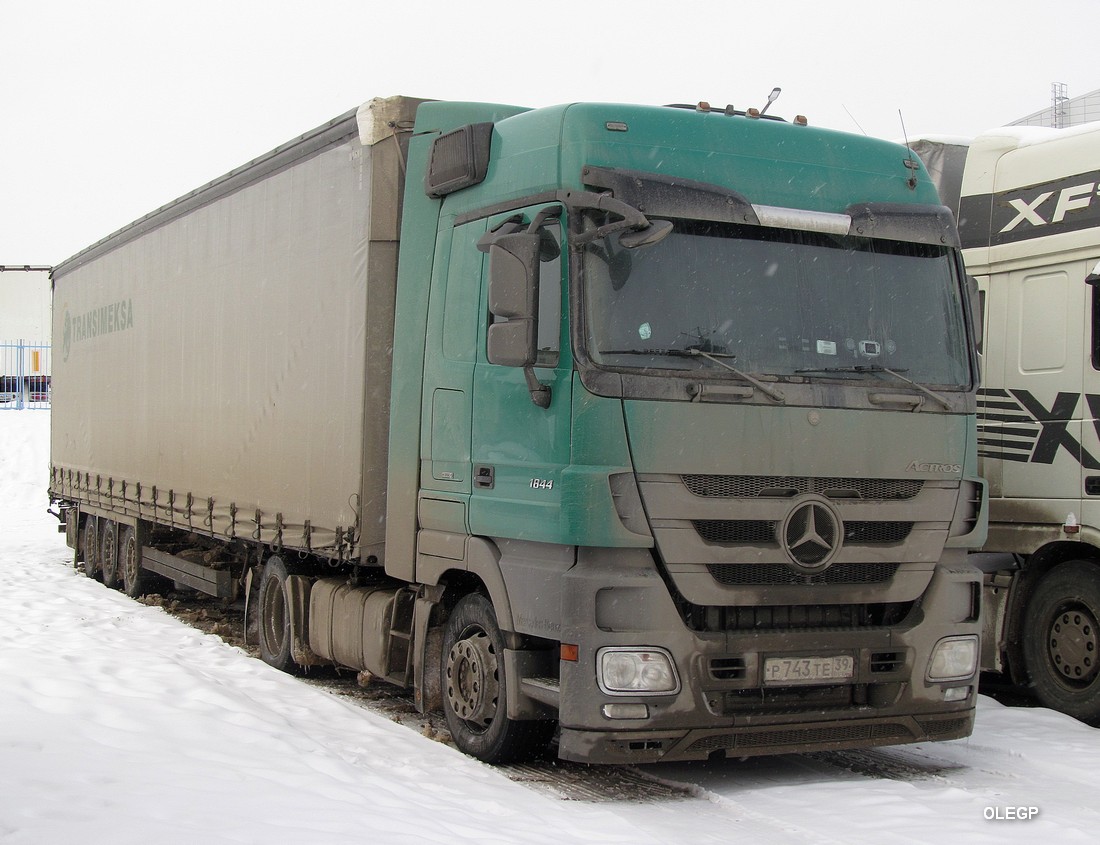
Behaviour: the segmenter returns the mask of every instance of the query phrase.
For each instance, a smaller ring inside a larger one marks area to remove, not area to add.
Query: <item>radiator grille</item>
[[[948,736],[962,732],[970,725],[970,716],[959,717],[959,718],[934,721],[919,720],[929,737]]]
[[[828,477],[702,475],[682,475],[682,480],[691,492],[698,496],[718,498],[789,498],[808,493],[814,493],[831,498],[852,498],[883,501],[912,499],[921,492],[924,482],[918,479],[877,479]]]
[[[721,693],[722,714],[729,715],[744,712],[764,713],[795,712],[808,710],[846,708],[853,706],[853,688],[849,685],[795,687],[778,689],[768,688],[755,688],[725,691]]]
[[[854,521],[844,523],[844,530],[845,542],[860,545],[888,545],[902,542],[907,538],[913,527],[913,522],[890,521],[884,522]]]
[[[819,728],[797,728],[757,731],[748,733],[716,735],[702,738],[693,743],[687,751],[696,753],[725,749],[797,745],[806,745],[853,741],[867,741],[885,739],[911,740],[913,736],[905,724],[895,723],[875,724],[857,724]]]
[[[685,623],[691,630],[706,632],[753,631],[821,630],[881,628],[900,624],[912,610],[914,602],[825,605],[787,605],[705,606],[685,604],[683,616]]]
[[[729,586],[828,584],[870,584],[885,583],[892,579],[898,568],[898,563],[870,563],[866,564],[835,564],[821,573],[813,576],[802,575],[783,564],[708,564],[708,570],[719,583]]]
[[[901,670],[905,664],[905,653],[896,651],[894,652],[873,652],[870,659],[870,671],[874,674],[893,673]]]
[[[773,521],[759,520],[693,520],[692,525],[703,540],[709,543],[721,545],[777,545],[777,523]]]
[[[705,542],[717,545],[778,545],[778,522],[766,520],[692,520],[692,525]],[[891,521],[882,522],[864,521],[844,522],[844,542],[855,545],[890,545],[902,542],[908,537],[913,527],[913,522]]]

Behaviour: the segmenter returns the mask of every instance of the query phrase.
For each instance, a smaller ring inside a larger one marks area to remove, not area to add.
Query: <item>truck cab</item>
[[[577,104],[497,118],[477,155],[477,124],[444,104],[424,104],[410,148],[410,168],[424,167],[426,190],[407,193],[401,272],[432,277],[431,288],[398,284],[394,369],[411,377],[393,389],[388,531],[405,522],[416,549],[387,541],[386,571],[450,590],[474,578],[488,593],[516,677],[516,713],[557,716],[560,755],[573,760],[630,762],[956,738],[972,725],[980,595],[966,552],[984,540],[984,496],[973,429],[976,356],[954,221],[905,149],[726,110]],[[434,162],[455,163],[440,144],[468,151],[470,178],[432,197]],[[444,649],[444,702],[462,699],[454,678],[469,656]],[[472,744],[492,730],[477,719],[449,718],[453,733]],[[438,220],[429,237],[413,234],[419,212]],[[417,452],[416,475],[395,457]],[[487,632],[475,626],[469,648]]]

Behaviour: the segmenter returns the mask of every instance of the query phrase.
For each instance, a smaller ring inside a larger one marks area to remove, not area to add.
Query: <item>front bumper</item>
[[[910,716],[860,718],[850,715],[844,718],[808,723],[804,716],[792,722],[750,727],[701,728],[678,731],[581,730],[562,728],[558,756],[571,761],[611,764],[634,764],[661,761],[701,760],[724,756],[739,757],[858,748],[964,738],[972,733],[975,711],[972,698],[967,709],[937,714]]]
[[[561,663],[560,738],[559,757],[588,763],[634,763],[841,749],[962,738],[972,732],[978,676],[940,682],[927,680],[928,659],[937,642],[946,637],[979,634],[980,574],[960,557],[937,566],[924,593],[895,624],[841,627],[757,627],[750,630],[691,631],[647,552],[623,550],[589,550],[567,577],[567,617],[561,640],[583,644],[577,661]],[[598,686],[596,655],[601,647],[659,646],[672,655],[681,684],[675,694],[610,695]],[[836,682],[769,684],[765,681],[766,660],[773,657],[825,657],[843,655],[853,658],[852,677]]]

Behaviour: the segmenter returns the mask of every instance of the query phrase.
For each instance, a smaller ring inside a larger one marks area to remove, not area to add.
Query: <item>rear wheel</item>
[[[286,564],[278,556],[272,556],[265,562],[261,578],[258,597],[259,644],[262,659],[271,666],[286,672],[295,672],[299,665],[293,660],[291,625],[291,605],[287,581],[289,574]]]
[[[1059,565],[1047,574],[1039,584],[1028,606],[1024,626],[1024,657],[1033,691],[1043,705],[1091,723],[1100,722],[1100,568],[1082,561],[1071,561]]]
[[[144,595],[148,590],[148,577],[141,564],[141,551],[138,545],[136,530],[132,527],[126,527],[120,538],[118,557],[124,594],[134,598]]]
[[[100,566],[103,583],[113,589],[119,585],[118,548],[117,538],[119,529],[114,521],[106,520],[103,527],[100,548]]]
[[[455,743],[463,752],[489,763],[513,762],[528,758],[551,739],[555,725],[550,721],[521,721],[508,718],[506,706],[508,685],[519,681],[507,676],[504,655],[504,642],[491,602],[483,596],[474,593],[460,600],[447,621],[443,639],[441,677],[445,717]]]
[[[86,576],[93,579],[100,578],[100,568],[99,559],[100,553],[97,518],[88,514],[85,518],[83,529],[82,542],[85,571]]]

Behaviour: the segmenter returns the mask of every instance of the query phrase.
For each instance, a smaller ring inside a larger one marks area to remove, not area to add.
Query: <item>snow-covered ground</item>
[[[968,740],[869,751],[646,767],[638,776],[687,787],[636,798],[566,800],[547,788],[525,784],[342,697],[295,680],[154,608],[130,600],[75,572],[55,519],[46,513],[49,414],[42,411],[0,412],[0,831],[1,843],[330,843],[638,843],[834,843],[878,845],[908,842],[1093,842],[1100,827],[1095,785],[1100,776],[1100,732],[1048,710],[1004,707],[983,696],[974,735]],[[598,789],[602,773],[585,774]]]

